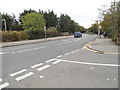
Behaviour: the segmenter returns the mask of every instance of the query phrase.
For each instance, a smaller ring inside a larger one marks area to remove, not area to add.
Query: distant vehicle
[[[74,34],[74,38],[81,37],[82,37],[82,33],[80,32],[75,32]]]

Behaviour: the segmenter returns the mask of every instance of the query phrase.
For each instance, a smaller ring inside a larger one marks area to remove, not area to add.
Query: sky
[[[28,10],[30,9],[34,10],[39,11],[39,9],[44,11],[53,10],[55,14],[57,14],[58,18],[60,15],[61,14],[66,14],[70,16],[72,20],[73,20],[79,24],[80,25],[85,27],[86,28],[90,27],[97,19],[98,21],[99,12],[98,8],[102,8],[102,6],[107,4],[108,5],[110,4],[112,0],[1,0],[0,3],[1,3],[0,8],[0,12],[3,13],[7,13],[11,15],[12,15],[13,12],[18,19],[20,12],[21,14],[24,10]]]

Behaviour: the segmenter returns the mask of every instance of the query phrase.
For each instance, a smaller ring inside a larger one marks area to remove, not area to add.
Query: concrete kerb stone
[[[101,54],[120,54],[120,53],[107,52],[93,48],[93,47],[90,46],[94,43],[96,43],[94,42],[98,39],[97,37],[94,41],[90,42],[84,46],[82,47],[90,51]]]
[[[64,37],[59,37],[49,38],[46,40],[42,39],[36,40],[32,40],[28,41],[30,40],[26,41],[21,42],[23,43],[15,42],[6,43],[6,45],[2,45],[1,43],[0,48],[9,47],[17,46],[21,45],[30,44],[43,42],[52,41],[59,40],[71,37],[74,37],[72,36],[62,36]],[[10,44],[11,43],[13,44]]]

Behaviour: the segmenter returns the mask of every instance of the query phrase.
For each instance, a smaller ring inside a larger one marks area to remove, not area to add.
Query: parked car
[[[74,38],[81,37],[82,37],[82,33],[80,32],[75,32],[74,34]]]

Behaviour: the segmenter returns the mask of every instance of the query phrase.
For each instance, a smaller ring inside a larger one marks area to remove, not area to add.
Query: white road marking
[[[57,60],[53,58],[54,59],[51,59],[47,61],[46,62],[46,63],[51,62]]]
[[[80,50],[79,49],[77,50],[76,51],[76,52]]]
[[[0,82],[2,82],[2,79],[0,77]]]
[[[30,72],[22,76],[16,78],[17,81],[19,81],[28,77],[34,74],[33,72]]]
[[[46,46],[42,46],[44,47],[41,47],[30,49],[23,50],[15,52],[11,52],[14,54],[15,53],[20,53],[29,51],[36,50],[48,47]]]
[[[120,65],[114,64],[107,64],[95,63],[84,62],[72,61],[66,60],[56,59],[58,60],[71,63],[81,64],[90,65],[103,66],[107,66],[116,67],[120,66]]]
[[[89,68],[93,70],[94,68],[93,67]]]
[[[54,62],[52,63],[54,64],[56,64],[62,61],[59,60]]]
[[[0,52],[1,55],[5,53],[6,52]]]
[[[23,69],[23,70],[10,74],[9,75],[13,77],[14,76],[24,72],[28,70],[27,69]]]
[[[61,55],[57,56],[57,58],[59,58],[63,56],[64,55]]]
[[[50,67],[50,65],[46,65],[42,67],[37,69],[39,71],[41,71],[49,67]]]
[[[65,53],[67,54],[63,54],[66,55],[71,54],[69,53]]]
[[[107,78],[108,81],[111,79]]]
[[[43,78],[45,76],[40,76],[40,78]]]
[[[37,64],[33,66],[31,66],[31,68],[35,68],[41,65],[43,65],[43,63],[39,63],[41,64]]]
[[[116,80],[115,78],[114,80]]]
[[[75,53],[75,51],[70,52],[73,53]]]
[[[5,83],[1,85],[0,86],[0,90],[10,85],[8,84],[10,83],[5,82],[7,83]]]
[[[59,43],[56,45],[62,45],[70,43],[72,41],[67,41],[63,43]]]

